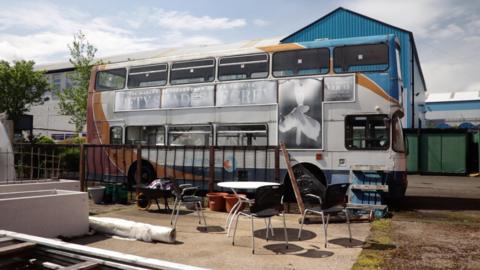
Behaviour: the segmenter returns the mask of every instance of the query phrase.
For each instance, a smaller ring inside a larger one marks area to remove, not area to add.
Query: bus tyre
[[[150,163],[149,163],[145,161],[143,163],[142,161],[141,174],[141,179],[140,184],[143,185],[147,185],[151,183],[155,178],[155,172],[153,168]],[[132,164],[129,170],[128,177],[129,186],[132,187],[137,184],[136,183],[136,173],[137,163],[133,163],[135,164]]]

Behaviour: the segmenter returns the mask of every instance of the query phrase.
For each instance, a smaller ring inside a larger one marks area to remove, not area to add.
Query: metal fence
[[[203,190],[214,190],[214,183],[230,180],[279,180],[280,176],[279,169],[279,151],[277,147],[253,146],[206,147],[202,146],[166,146],[126,145],[99,145],[83,144],[85,155],[85,180],[107,183],[124,183],[130,187],[147,183],[155,178],[165,178],[172,179],[179,183],[193,183]]]
[[[280,177],[279,164],[279,148],[271,146],[227,146],[223,147],[213,146],[156,146],[134,145],[58,144],[13,144],[13,153],[1,153],[3,160],[13,159],[15,173],[0,181],[6,183],[28,180],[75,179],[80,180],[83,190],[90,182],[111,183],[121,183],[130,188],[136,185],[145,184],[156,178],[169,178],[181,183],[193,183],[203,190],[214,190],[217,182],[232,180],[241,181],[249,180],[266,181],[279,181]],[[6,162],[0,165],[0,171],[6,171],[12,163]]]
[[[79,145],[59,144],[25,144],[13,144],[12,152],[4,152],[0,153],[2,160],[0,163],[0,171],[3,171],[2,178],[0,182],[5,183],[9,183],[28,180],[35,180],[40,181],[48,179],[58,179],[62,178],[69,179],[79,179]],[[13,173],[7,173],[12,170],[13,165]]]

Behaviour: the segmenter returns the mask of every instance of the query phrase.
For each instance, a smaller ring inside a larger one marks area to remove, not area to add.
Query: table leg
[[[234,206],[233,206],[228,215],[227,218],[225,226],[226,230],[228,230],[232,220],[234,219],[234,212],[235,214],[238,207],[239,209],[241,203],[239,199]]]

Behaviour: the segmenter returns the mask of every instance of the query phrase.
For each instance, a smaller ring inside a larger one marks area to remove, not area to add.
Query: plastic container
[[[228,193],[224,192],[211,192],[206,194],[209,200],[208,205],[209,205],[209,209],[213,211],[224,212],[225,212],[225,201],[224,196],[228,195]]]
[[[237,202],[238,200],[237,195],[233,194],[226,194],[228,195],[224,195],[223,197],[225,201],[225,207],[227,212],[230,212],[233,207]],[[239,211],[243,210],[245,206],[243,203],[240,207]],[[247,196],[244,194],[237,194],[240,196]]]
[[[92,199],[95,204],[99,204],[103,202],[104,197],[105,187],[103,186],[96,186],[92,187],[88,187],[88,189],[87,189],[91,199]]]

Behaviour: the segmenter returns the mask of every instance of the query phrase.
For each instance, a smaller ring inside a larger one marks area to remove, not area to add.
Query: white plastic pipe
[[[174,243],[176,238],[175,229],[169,227],[150,225],[152,224],[140,223],[122,219],[106,217],[89,217],[90,228],[98,232],[115,235],[127,238],[135,239],[147,242],[157,241],[169,243]]]

